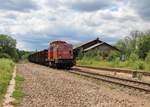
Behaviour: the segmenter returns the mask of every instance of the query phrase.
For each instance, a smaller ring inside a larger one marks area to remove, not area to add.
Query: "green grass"
[[[77,65],[83,65],[95,67],[103,67],[118,68],[130,69],[137,70],[141,70],[150,71],[150,65],[145,62],[146,61],[138,60],[135,61],[129,60],[123,62],[118,59],[118,60],[111,61],[97,60],[94,58],[84,58],[86,57],[82,58],[81,60],[77,60]]]
[[[2,104],[2,100],[3,100],[5,93],[6,95],[7,88],[9,84],[9,82],[11,79],[13,71],[13,69],[15,65],[13,61],[9,59],[0,59],[0,106]]]
[[[17,75],[15,79],[16,81],[15,91],[13,93],[13,97],[17,100],[12,103],[15,105],[19,105],[20,101],[25,95],[25,94],[22,89],[22,84],[24,80],[25,79],[21,76]]]

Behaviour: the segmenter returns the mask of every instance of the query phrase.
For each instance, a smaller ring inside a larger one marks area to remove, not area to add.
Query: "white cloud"
[[[35,2],[34,2],[31,0],[0,0],[0,9],[3,10],[16,11],[25,12],[29,12],[31,10],[38,9],[38,7]]]
[[[128,2],[130,3],[129,4],[135,11],[135,13],[136,11],[138,15],[139,14],[142,18],[146,20],[150,20],[150,0],[132,0]]]

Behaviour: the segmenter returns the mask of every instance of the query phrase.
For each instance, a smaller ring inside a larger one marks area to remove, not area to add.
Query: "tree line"
[[[113,61],[110,63],[114,64],[115,62],[117,66],[120,60],[120,56],[123,55],[125,56],[125,63],[120,63],[125,65],[122,66],[131,66],[132,66],[134,62],[134,65],[139,65],[139,68],[144,68],[141,66],[145,65],[149,66],[146,68],[150,69],[150,34],[150,30],[148,31],[142,32],[138,31],[134,31],[130,33],[130,35],[126,37],[121,40],[118,41],[115,45],[117,48],[121,50],[121,53],[115,52],[111,52],[107,53],[103,52],[97,52],[87,53],[83,55],[79,55],[82,56],[78,59],[80,60],[84,57],[85,58],[92,57],[90,58],[94,59],[94,56],[96,60],[100,56],[108,57],[108,61]],[[16,48],[16,43],[17,43],[15,39],[14,39],[10,36],[2,34],[0,34],[0,58],[10,58],[14,60],[14,61],[18,61],[18,60],[27,58],[30,53],[31,52],[23,51],[22,51]],[[123,65],[119,65],[121,66]]]
[[[121,40],[117,42],[116,47],[118,47],[121,51],[121,52],[127,56],[128,57],[132,55],[133,54],[137,55],[137,57],[144,60],[150,52],[150,31],[141,32],[139,31],[134,31],[130,33],[130,36],[128,36]]]

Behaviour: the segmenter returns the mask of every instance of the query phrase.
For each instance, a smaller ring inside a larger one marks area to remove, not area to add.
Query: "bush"
[[[129,61],[135,62],[136,61],[139,59],[138,55],[134,53],[132,53],[129,57]]]
[[[144,62],[140,61],[139,61],[138,65],[138,69],[143,70],[145,69]]]
[[[117,60],[115,59],[120,57],[120,53],[115,51],[111,51],[113,52],[110,52],[108,56],[110,62],[111,61],[115,60]]]
[[[0,58],[12,58],[6,53],[1,53],[0,56]]]
[[[145,57],[145,61],[146,65],[145,63],[146,67],[146,70],[150,70],[150,50],[147,54],[146,59]]]
[[[150,64],[150,50],[147,54],[147,55],[145,59],[146,62]]]
[[[115,58],[117,59],[113,60],[112,65],[114,67],[119,67],[120,58],[119,60],[119,58]]]

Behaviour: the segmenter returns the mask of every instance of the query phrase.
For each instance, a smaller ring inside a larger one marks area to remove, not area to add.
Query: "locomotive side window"
[[[54,49],[52,47],[48,49],[51,51]]]
[[[54,50],[52,51],[55,51],[59,48],[56,47],[52,49]]]

